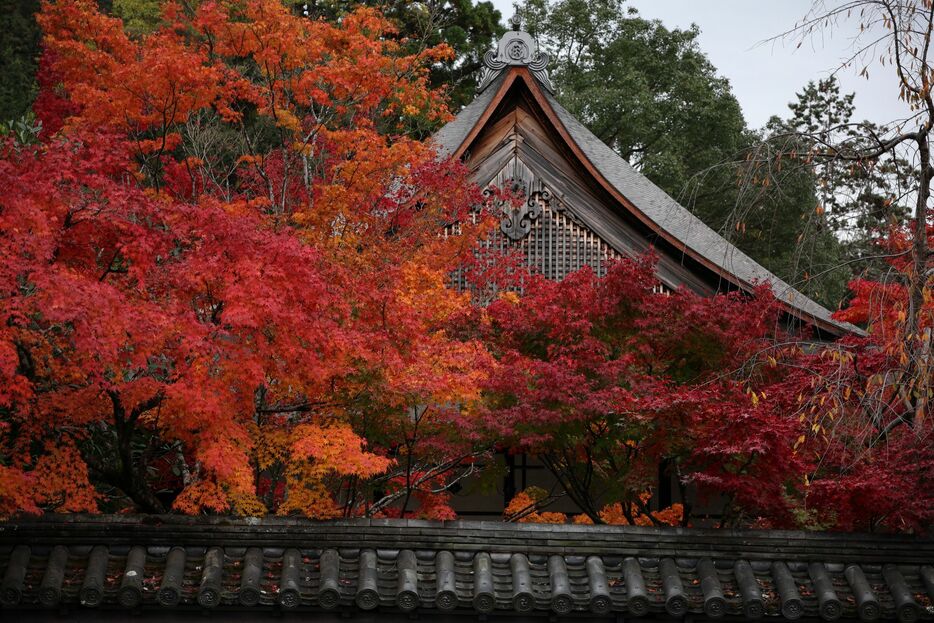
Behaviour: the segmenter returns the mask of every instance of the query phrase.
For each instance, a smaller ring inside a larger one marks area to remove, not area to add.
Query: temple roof
[[[733,286],[749,291],[759,283],[768,283],[777,298],[792,315],[833,334],[862,333],[859,327],[832,319],[830,311],[776,276],[714,231],[600,140],[559,103],[551,91],[551,85],[540,60],[544,54],[533,48],[509,64],[502,59],[512,40],[527,33],[511,31],[504,36],[495,55],[488,54],[487,69],[477,98],[461,110],[457,117],[435,134],[434,141],[443,156],[461,158],[469,149],[472,141],[506,94],[516,83],[525,83],[549,119],[597,180],[631,212],[687,258],[695,260]],[[500,59],[493,66],[490,58]]]
[[[117,609],[158,613],[212,611],[270,614],[291,610],[363,615],[377,610],[385,618],[401,613],[491,615],[626,617],[662,619],[738,617],[778,621],[802,618],[917,621],[934,619],[934,541],[909,537],[781,531],[749,531],[399,520],[352,520],[317,522],[280,518],[253,519],[103,516],[87,517],[48,517],[0,525],[1,598],[4,609],[38,613],[65,610],[77,614]]]

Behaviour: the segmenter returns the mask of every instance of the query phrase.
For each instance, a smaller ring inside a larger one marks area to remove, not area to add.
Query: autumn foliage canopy
[[[426,86],[427,65],[448,50],[431,48],[416,56],[401,54],[387,22],[373,11],[359,10],[336,26],[291,15],[280,2],[204,3],[192,15],[169,3],[162,29],[138,40],[128,38],[119,20],[101,14],[93,1],[46,4],[39,19],[46,33],[42,96],[35,107],[44,127],[39,144],[4,144],[2,205],[4,322],[2,331],[4,506],[26,510],[95,510],[122,496],[143,510],[265,512],[267,503],[282,511],[329,517],[340,512],[323,483],[332,477],[374,478],[395,464],[388,447],[376,453],[361,432],[398,425],[413,405],[474,402],[478,375],[489,357],[479,344],[448,339],[444,326],[467,300],[445,287],[446,271],[456,265],[470,237],[441,239],[436,231],[475,202],[458,166],[437,163],[430,148],[413,137],[420,126],[447,118],[443,100]],[[288,483],[289,496],[274,504],[276,484]]]
[[[933,521],[931,418],[880,431],[864,408],[897,361],[899,292],[890,293],[881,316],[866,301],[879,299],[876,285],[860,284],[846,318],[881,329],[822,348],[803,345],[779,322],[781,311],[767,290],[703,298],[686,291],[657,292],[652,256],[619,262],[602,278],[585,269],[558,283],[527,275],[521,294],[509,289],[484,307],[449,286],[451,270],[469,263],[491,220],[471,211],[483,201],[459,164],[439,160],[425,136],[449,117],[443,94],[428,86],[428,68],[451,54],[443,45],[411,54],[379,12],[360,8],[335,24],[297,16],[277,0],[244,0],[165,5],[161,27],[137,38],[90,0],[44,2],[39,19],[45,35],[36,113],[43,126],[32,140],[4,137],[0,150],[0,512],[151,512],[452,517],[451,488],[482,477],[495,451],[524,452],[542,462],[560,485],[556,492],[525,492],[506,511],[509,520],[566,520],[544,509],[556,494],[574,501],[583,522],[690,523],[693,507],[650,508],[660,463],[680,483],[686,500],[721,500],[728,523],[770,526],[922,529]],[[441,235],[457,222],[459,235]]]

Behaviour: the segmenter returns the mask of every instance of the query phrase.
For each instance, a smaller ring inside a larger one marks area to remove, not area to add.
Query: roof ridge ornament
[[[521,15],[518,5],[515,5],[515,14],[509,20],[513,30],[506,32],[500,40],[496,50],[488,50],[483,57],[483,67],[478,93],[483,92],[508,66],[525,66],[545,89],[550,92],[554,91],[547,70],[549,56],[546,52],[540,51],[537,41],[528,33],[521,30]]]
[[[509,20],[513,30],[517,32],[521,30],[521,15],[518,3],[514,3],[514,12],[513,16]]]

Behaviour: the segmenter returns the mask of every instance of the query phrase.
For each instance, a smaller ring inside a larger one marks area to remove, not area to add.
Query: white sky
[[[808,11],[813,0],[628,0],[627,5],[636,7],[643,17],[660,20],[668,28],[687,28],[694,22],[700,29],[699,44],[720,74],[728,79],[751,127],[761,127],[771,115],[788,116],[787,105],[808,81],[825,77],[853,53],[852,37],[858,28],[858,24],[845,24],[822,38],[809,40],[798,48],[798,39],[768,43],[761,43],[792,28]],[[897,98],[896,80],[890,67],[876,65],[869,66],[870,80],[856,75],[860,67],[841,70],[838,74],[844,93],[856,92],[856,120],[868,119],[880,124],[906,116],[907,108]],[[513,14],[513,6],[511,0],[492,0],[506,19]]]

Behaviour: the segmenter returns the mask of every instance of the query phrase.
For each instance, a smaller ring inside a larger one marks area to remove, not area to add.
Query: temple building
[[[519,249],[532,269],[551,279],[559,279],[586,265],[602,275],[608,261],[620,257],[634,257],[652,248],[659,256],[657,270],[660,288],[686,287],[702,296],[736,289],[750,291],[756,284],[769,283],[791,326],[810,329],[818,339],[832,339],[858,328],[833,320],[830,311],[790,286],[720,236],[603,143],[557,101],[546,68],[548,59],[528,33],[520,31],[518,17],[513,17],[513,28],[484,59],[484,71],[476,98],[433,137],[442,154],[463,160],[471,171],[473,181],[482,187],[504,188],[526,197],[525,206],[505,210],[499,230],[487,243],[498,249]]]
[[[0,523],[0,618],[11,621],[127,621],[156,621],[266,621],[278,616],[307,621],[515,620],[676,621],[934,621],[934,541],[918,537],[838,534],[810,532],[604,526],[511,524],[495,521],[344,520],[315,522],[297,519],[99,516],[52,516]],[[857,329],[833,320],[829,311],[777,278],[693,216],[601,142],[556,101],[546,69],[548,59],[517,22],[487,57],[477,98],[433,138],[445,155],[464,160],[478,184],[512,188],[525,198],[519,206],[505,205],[500,227],[485,244],[519,250],[530,266],[556,280],[585,265],[602,274],[608,261],[654,248],[659,258],[657,274],[660,289],[685,287],[702,294],[751,289],[766,281],[783,305],[785,322],[825,341]]]
[[[469,168],[472,180],[481,187],[505,189],[525,199],[518,207],[503,201],[500,226],[485,243],[496,252],[519,253],[531,270],[556,281],[587,265],[602,276],[609,261],[622,257],[636,257],[651,249],[658,255],[657,272],[658,288],[663,291],[684,287],[703,296],[735,290],[750,292],[756,285],[767,283],[783,307],[782,319],[786,327],[810,339],[831,340],[860,329],[833,319],[830,311],[790,286],[724,239],[603,143],[557,101],[547,70],[548,58],[529,34],[522,31],[518,14],[495,50],[487,52],[477,97],[433,137],[442,155],[462,160]],[[462,516],[496,517],[516,492],[533,485],[549,489],[554,482],[539,463],[527,456],[500,455],[506,475],[501,496],[458,495],[454,506]],[[677,499],[672,475],[661,465],[655,505],[664,508]],[[572,503],[559,503],[556,510],[575,513]],[[459,274],[457,286],[468,287]]]

